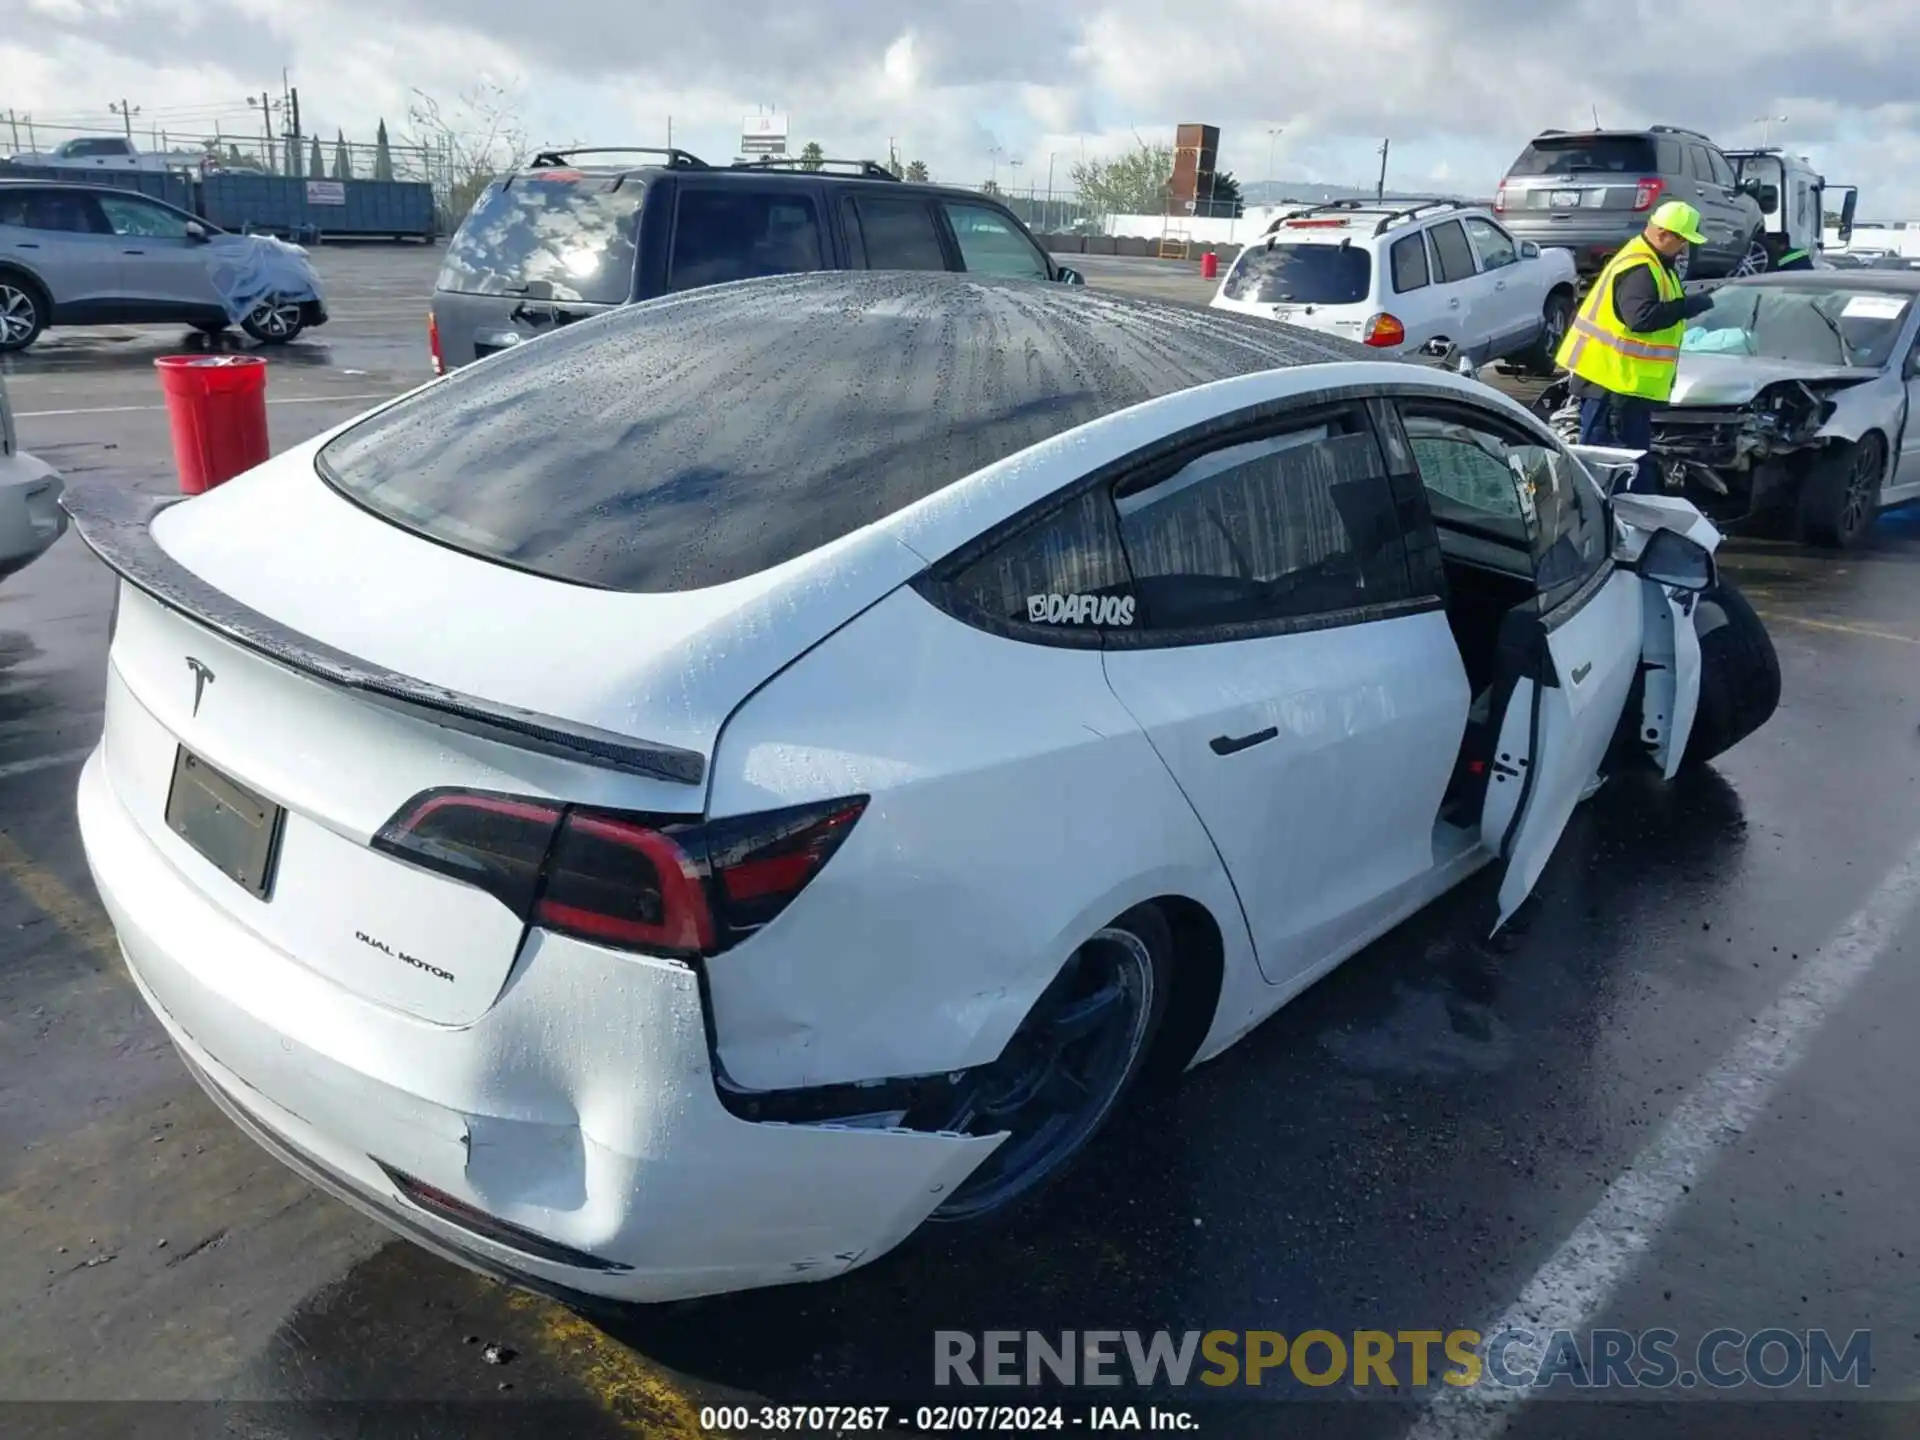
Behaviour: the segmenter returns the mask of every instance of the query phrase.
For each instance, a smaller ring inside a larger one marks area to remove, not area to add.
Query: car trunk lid
[[[869,597],[849,586],[817,581],[796,595],[779,575],[679,594],[622,594],[538,577],[437,545],[379,519],[333,492],[315,474],[309,445],[191,502],[162,509],[110,487],[78,487],[65,501],[83,537],[123,578],[111,654],[105,749],[115,794],[181,874],[275,947],[355,992],[437,1024],[466,1024],[487,1010],[506,983],[526,932],[522,917],[485,890],[436,875],[372,848],[371,840],[425,791],[450,788],[663,816],[697,816],[704,810],[706,761],[729,711],[786,661],[856,612]],[[902,580],[921,562],[889,540]]]

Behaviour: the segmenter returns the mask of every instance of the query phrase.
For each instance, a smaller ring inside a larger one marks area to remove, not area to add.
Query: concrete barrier
[[[1158,253],[1158,242],[1140,237],[1117,237],[1115,243],[1115,253],[1120,256],[1135,257],[1147,257]]]
[[[1113,237],[1105,236],[1088,236],[1086,240],[1086,248],[1083,253],[1091,255],[1106,255],[1110,256],[1117,254]]]

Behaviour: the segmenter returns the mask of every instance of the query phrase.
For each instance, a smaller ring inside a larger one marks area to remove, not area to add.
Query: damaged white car
[[[1879,511],[1920,499],[1920,296],[1920,273],[1838,270],[1787,272],[1734,282],[1715,288],[1712,308],[1689,322],[1673,395],[1654,420],[1653,448],[1668,491],[1688,497],[1721,526],[1779,530],[1819,544],[1847,548],[1868,531]],[[1569,435],[1578,429],[1571,409],[1559,412],[1556,425]],[[1549,407],[1563,399],[1562,386],[1543,399]]]
[[[201,497],[164,508],[114,487],[76,487],[66,502],[84,539],[120,577],[101,746],[83,770],[78,806],[87,857],[138,987],[207,1091],[257,1140],[313,1180],[438,1252],[538,1287],[644,1302],[835,1275],[884,1253],[920,1226],[996,1217],[1054,1180],[1116,1115],[1139,1078],[1212,1058],[1321,974],[1486,865],[1491,924],[1528,895],[1577,803],[1618,766],[1676,770],[1719,753],[1768,719],[1780,682],[1767,632],[1714,567],[1715,529],[1679,499],[1607,500],[1583,464],[1522,408],[1474,383],[1261,322],[1023,281],[854,271],[739,282],[618,310],[433,383]]]

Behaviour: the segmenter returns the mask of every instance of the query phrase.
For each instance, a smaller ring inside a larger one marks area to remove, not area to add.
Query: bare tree
[[[527,140],[517,94],[494,82],[483,80],[447,105],[417,89],[409,109],[410,142],[430,154],[436,197],[445,209],[450,224],[457,225],[490,182],[520,165],[527,155]]]

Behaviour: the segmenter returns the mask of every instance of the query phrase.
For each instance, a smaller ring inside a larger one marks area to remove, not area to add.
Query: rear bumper
[[[78,815],[89,864],[137,986],[200,1082],[254,1139],[318,1185],[443,1256],[538,1289],[640,1303],[830,1277],[890,1250],[996,1146],[998,1139],[826,1126],[754,1124],[728,1114],[715,1095],[698,982],[687,968],[536,934],[497,1005],[469,1027],[434,1026],[361,998],[278,951],[202,895],[142,832],[113,789],[98,751],[81,774]],[[493,1220],[581,1257],[568,1264],[422,1208],[400,1191],[396,1170]]]
[[[1572,253],[1577,271],[1587,274],[1600,269],[1622,245],[1645,228],[1646,214],[1638,212],[1620,212],[1620,218],[1570,224],[1526,220],[1510,209],[1500,217],[1510,233],[1519,241],[1532,241],[1544,249],[1552,248],[1565,249]]]

